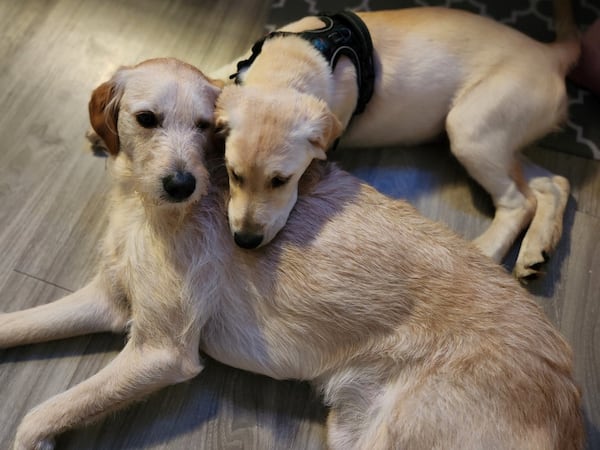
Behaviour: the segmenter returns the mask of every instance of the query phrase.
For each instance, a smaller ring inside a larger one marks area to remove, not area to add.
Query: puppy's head
[[[216,128],[226,136],[225,155],[230,187],[230,198],[228,208],[229,224],[236,243],[243,248],[255,248],[270,242],[285,224],[297,198],[299,180],[313,159],[325,159],[327,150],[341,133],[342,126],[323,101],[291,89],[273,91],[249,86],[226,86],[217,101],[216,118]]]
[[[109,154],[114,160],[117,179],[126,190],[137,193],[146,204],[159,206],[181,204],[197,200],[208,190],[208,175],[204,162],[205,153],[213,140],[214,104],[221,89],[194,67],[174,59],[151,59],[135,66],[120,68],[111,79],[94,90],[89,105],[90,120],[93,129],[103,141]]]

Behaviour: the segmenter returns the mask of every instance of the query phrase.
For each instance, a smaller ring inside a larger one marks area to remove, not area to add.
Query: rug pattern
[[[552,0],[505,0],[501,2],[493,0],[484,1],[480,0],[358,0],[273,0],[267,24],[269,31],[306,15],[313,15],[323,11],[335,11],[343,9],[351,9],[357,11],[388,9],[421,6],[443,6],[468,10],[484,16],[488,16],[519,30],[536,39],[545,42],[551,42],[554,38]],[[600,98],[568,81],[569,103],[569,117],[562,130],[544,138],[541,144],[552,149],[588,158],[600,160]],[[600,16],[600,0],[579,0],[575,6],[575,18],[582,31]]]

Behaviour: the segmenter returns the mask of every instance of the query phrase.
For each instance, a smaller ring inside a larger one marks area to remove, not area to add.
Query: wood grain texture
[[[217,0],[107,0],[23,0],[0,2],[0,139],[0,311],[12,311],[48,302],[80,287],[94,274],[95,252],[106,224],[107,179],[104,159],[91,156],[83,136],[88,126],[87,103],[91,90],[121,65],[131,64],[150,57],[176,56],[209,71],[239,55],[261,33],[269,2],[265,0]],[[208,361],[207,369],[195,380],[160,391],[151,397],[86,428],[71,431],[58,438],[58,449],[324,449],[325,409],[307,384],[275,381]],[[543,277],[527,286],[574,347],[577,378],[582,388],[589,429],[589,449],[600,447],[600,163],[534,146],[527,154],[539,164],[567,177],[574,186],[565,221],[565,234]],[[338,148],[333,157],[339,164],[392,196],[408,198],[426,216],[445,222],[459,234],[472,239],[488,225],[493,211],[488,196],[471,180],[448,152],[447,144],[443,142],[409,149],[390,148],[348,152]],[[124,337],[102,334],[0,351],[0,450],[9,448],[19,421],[31,407],[93,375],[110,361],[123,346]],[[515,247],[504,264],[510,269],[519,246]]]

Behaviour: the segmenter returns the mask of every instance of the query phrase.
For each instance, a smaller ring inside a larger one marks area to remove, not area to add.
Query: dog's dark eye
[[[201,131],[205,131],[211,128],[212,126],[211,122],[206,120],[198,120],[196,123],[196,127]]]
[[[230,174],[231,178],[236,184],[241,185],[243,182],[243,177],[237,174],[235,171],[231,170],[230,169]]]
[[[290,179],[290,177],[288,177],[276,176],[271,179],[271,187],[274,188],[278,188],[284,186]]]
[[[145,128],[153,128],[157,127],[158,123],[158,119],[154,113],[150,111],[143,111],[136,114],[136,119],[139,125]]]

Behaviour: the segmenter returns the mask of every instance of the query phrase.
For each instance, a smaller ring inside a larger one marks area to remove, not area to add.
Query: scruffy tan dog
[[[578,57],[579,45],[576,38],[545,45],[494,21],[463,11],[439,8],[412,9],[357,13],[371,33],[374,49],[375,77],[374,94],[363,113],[352,117],[358,98],[356,69],[349,58],[342,57],[333,70],[324,56],[311,42],[296,35],[277,36],[267,39],[252,63],[238,74],[239,85],[226,87],[219,101],[217,125],[230,133],[225,148],[230,177],[231,198],[228,209],[231,230],[239,246],[253,248],[267,244],[284,225],[296,200],[298,180],[313,159],[325,159],[326,152],[343,129],[342,147],[368,147],[418,143],[429,140],[446,131],[450,140],[452,152],[477,182],[491,194],[496,210],[491,226],[474,242],[484,253],[499,262],[522,231],[529,225],[515,267],[516,276],[522,279],[536,275],[561,236],[563,216],[569,192],[569,183],[564,177],[555,176],[525,160],[518,153],[523,147],[553,130],[566,118],[565,74]],[[296,32],[323,28],[324,22],[316,17],[307,17],[281,29]],[[572,36],[569,26],[562,24],[560,36]],[[219,77],[234,69],[227,67],[218,71]],[[291,114],[299,109],[301,115],[292,121]],[[280,126],[285,120],[292,125],[288,128]]]
[[[196,69],[173,60],[160,59],[119,70],[113,78],[94,91],[90,104],[91,123],[110,151],[110,170],[114,180],[111,209],[98,272],[89,285],[58,301],[32,309],[0,315],[0,348],[101,331],[128,332],[130,338],[121,353],[106,367],[86,381],[42,403],[25,416],[17,432],[15,450],[52,449],[54,435],[90,421],[162,387],[190,379],[203,370],[199,349],[227,364],[280,379],[312,380],[330,408],[327,439],[330,449],[531,449],[581,449],[583,439],[579,392],[573,381],[570,349],[531,298],[501,268],[445,228],[424,218],[405,202],[393,200],[333,166],[315,162],[300,183],[302,193],[286,227],[270,245],[254,251],[240,249],[231,238],[226,218],[227,182],[221,157],[211,156],[211,118],[218,89]],[[288,128],[303,111],[304,104],[296,104],[280,124]]]

